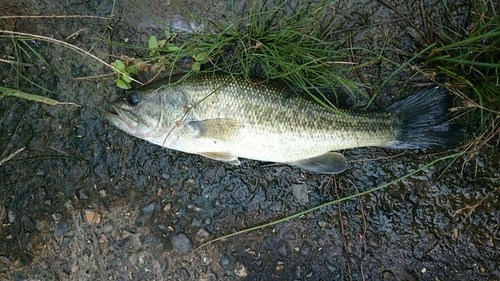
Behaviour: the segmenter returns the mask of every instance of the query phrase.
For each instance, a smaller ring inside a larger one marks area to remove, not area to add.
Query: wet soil
[[[1,85],[78,104],[53,106],[12,98],[0,98],[0,160],[20,149],[25,149],[0,168],[0,280],[242,280],[500,280],[500,208],[499,202],[500,152],[495,143],[485,147],[481,154],[468,163],[461,159],[437,163],[410,177],[374,193],[328,206],[295,219],[197,248],[207,241],[236,231],[282,218],[335,199],[360,192],[392,181],[423,166],[447,152],[398,151],[370,148],[346,151],[350,169],[333,177],[307,173],[292,167],[245,160],[237,167],[196,156],[165,149],[127,135],[110,125],[104,117],[105,104],[122,94],[111,79],[94,77],[111,71],[94,60],[59,45],[31,40],[19,42],[24,51],[17,52],[11,38],[0,38],[1,59],[13,61],[20,57],[25,64],[20,73],[14,64],[0,62]],[[162,35],[165,24],[187,29],[193,28],[185,14],[196,14],[200,18],[227,21],[250,10],[247,2],[188,1],[184,4],[164,1],[32,1],[22,3],[0,1],[3,15],[69,15],[114,16],[112,20],[96,18],[3,18],[3,28],[60,39],[88,50],[105,61],[112,62],[118,54],[137,55],[109,41],[146,45],[151,34]],[[385,55],[400,62],[407,58],[400,50],[413,55],[427,43],[416,39],[414,27],[422,27],[418,0],[407,4],[385,1],[339,1],[334,11],[340,19],[338,36],[348,36],[351,29],[356,46],[379,50],[387,42]],[[397,95],[400,82],[408,80],[410,73],[403,72],[393,78],[380,102],[386,103]],[[376,86],[394,69],[382,63],[363,75]],[[424,1],[429,16],[441,22],[439,3]],[[458,19],[465,16],[467,6],[455,4],[453,8]],[[50,91],[43,93],[35,83]]]

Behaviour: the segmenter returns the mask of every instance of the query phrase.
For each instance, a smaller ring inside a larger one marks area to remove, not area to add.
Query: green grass
[[[267,79],[278,79],[287,83],[291,86],[301,88],[306,92],[310,89],[319,86],[330,89],[334,92],[338,89],[352,93],[363,94],[364,84],[349,78],[353,76],[355,69],[380,59],[378,54],[365,58],[363,65],[352,63],[351,49],[345,47],[346,42],[333,38],[336,31],[336,20],[332,14],[334,2],[316,6],[304,5],[292,13],[284,8],[287,1],[276,7],[262,8],[263,2],[257,0],[246,16],[229,21],[229,25],[218,23],[203,23],[204,29],[200,32],[189,33],[167,28],[165,35],[151,37],[147,47],[142,50],[149,52],[149,56],[140,59],[134,58],[124,64],[128,67],[140,67],[143,62],[150,64],[152,70],[157,72],[166,71],[172,74],[187,58],[190,62],[190,74],[202,71],[217,71],[249,77],[259,77]],[[327,100],[314,97],[326,106],[332,106],[323,102]],[[140,51],[136,45],[134,49]]]
[[[454,21],[451,26],[436,26],[434,29],[439,42],[429,53],[424,63],[427,72],[434,72],[434,78],[443,80],[443,77],[450,81],[450,86],[457,95],[461,101],[461,115],[465,116],[470,120],[478,120],[474,117],[479,115],[479,123],[473,126],[477,128],[472,140],[468,140],[466,149],[470,151],[470,155],[477,155],[483,145],[487,144],[491,139],[500,137],[500,18],[497,1],[473,1],[469,17],[471,21],[464,25]]]

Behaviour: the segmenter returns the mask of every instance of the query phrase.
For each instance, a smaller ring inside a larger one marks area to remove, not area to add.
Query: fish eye
[[[138,105],[138,104],[140,101],[140,94],[138,92],[134,91],[131,91],[126,98],[126,101],[129,105],[134,106]]]

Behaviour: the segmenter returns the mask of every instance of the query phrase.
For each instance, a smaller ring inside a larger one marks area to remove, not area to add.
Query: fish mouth
[[[129,111],[123,109],[114,104],[110,104],[110,108],[106,111],[105,116],[112,124],[121,129],[129,128],[137,124],[139,120],[138,116],[135,114]]]

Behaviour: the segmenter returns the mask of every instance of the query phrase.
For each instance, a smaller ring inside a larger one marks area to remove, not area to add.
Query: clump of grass
[[[141,60],[150,64],[152,70],[172,72],[188,59],[191,66],[189,69],[191,73],[202,71],[217,71],[249,77],[258,77],[268,79],[279,79],[306,92],[319,86],[333,90],[341,88],[347,92],[363,94],[362,84],[350,78],[356,67],[362,67],[351,62],[351,55],[348,48],[342,47],[347,43],[334,38],[336,23],[333,2],[314,6],[310,4],[300,5],[291,13],[285,3],[275,7],[262,8],[265,4],[257,0],[247,15],[235,20],[229,25],[210,23],[205,24],[202,32],[184,32],[168,29],[164,37],[151,36],[147,50],[150,56]],[[372,61],[380,59],[374,54]],[[316,99],[321,102],[327,99]],[[365,62],[370,63],[369,57]]]
[[[473,0],[469,17],[471,21],[464,27],[458,23],[453,26],[435,28],[441,32],[437,34],[441,42],[429,53],[428,58],[425,62],[426,67],[430,67],[438,75],[443,75],[450,78],[453,90],[464,102],[464,115],[474,116],[477,111],[480,117],[480,123],[476,135],[476,139],[468,144],[466,149],[470,151],[470,158],[478,154],[480,149],[490,140],[500,135],[500,16],[497,10],[497,3],[493,1],[482,2]]]

